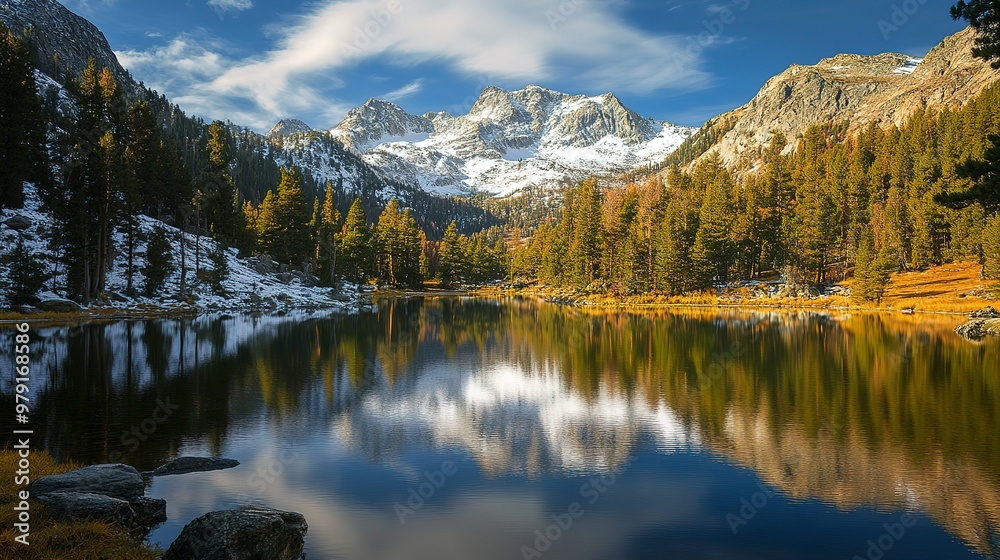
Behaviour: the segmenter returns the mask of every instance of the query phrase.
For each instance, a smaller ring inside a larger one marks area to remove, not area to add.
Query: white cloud
[[[222,12],[231,11],[244,11],[253,8],[253,4],[252,0],[208,0],[208,5]]]
[[[415,94],[421,91],[423,86],[423,79],[418,79],[400,88],[378,96],[379,99],[395,102]]]
[[[308,108],[315,119],[315,107],[325,107],[324,114],[336,118],[341,107],[326,100],[314,84],[321,82],[327,89],[341,84],[337,72],[373,60],[407,67],[433,62],[470,77],[487,76],[512,85],[570,83],[580,90],[644,94],[664,89],[695,89],[705,84],[709,77],[699,69],[700,56],[690,56],[686,37],[657,35],[632,27],[617,13],[617,0],[569,0],[540,3],[536,0],[340,0],[324,0],[283,27],[268,28],[276,43],[272,50],[250,58],[230,59],[185,37],[149,51],[119,53],[124,65],[141,78],[148,69],[164,84],[164,92],[196,111],[201,107],[233,107],[254,127]],[[417,82],[392,93],[399,97],[416,93],[421,85]],[[219,3],[249,4],[249,0],[210,0]],[[185,85],[185,89],[173,89],[173,85]]]

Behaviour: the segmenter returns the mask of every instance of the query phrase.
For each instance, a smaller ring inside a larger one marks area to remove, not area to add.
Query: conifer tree
[[[18,240],[11,252],[3,257],[3,263],[7,270],[6,290],[8,303],[12,306],[37,305],[39,301],[38,293],[43,287],[49,276],[42,261],[27,248],[22,237],[18,235]]]
[[[267,247],[270,253],[280,262],[293,267],[301,267],[308,257],[311,238],[309,229],[310,213],[302,188],[302,174],[295,165],[288,169],[281,169],[281,179],[274,199],[273,217],[267,237],[269,241]]]
[[[318,271],[321,278],[332,283],[338,273],[338,235],[341,225],[340,211],[335,207],[335,199],[332,183],[327,183],[323,203],[319,216],[318,239]]]
[[[456,222],[452,221],[447,228],[445,232],[439,248],[439,267],[442,283],[447,286],[450,286],[461,280],[465,258],[461,251],[460,237],[458,231]]]
[[[166,280],[175,269],[170,241],[165,230],[157,227],[152,233],[147,244],[145,259],[146,263],[142,271],[145,278],[144,293],[147,297],[153,297],[161,290]]]
[[[979,32],[973,52],[975,56],[991,62],[994,69],[1000,69],[1000,3],[996,0],[960,0],[951,9],[951,15],[953,19],[965,19]]]
[[[46,123],[41,112],[41,106],[37,96],[33,68],[29,49],[23,40],[12,33],[0,21],[0,208],[20,208],[23,204],[23,182],[35,182],[44,187],[50,181],[46,146]]]
[[[241,231],[239,218],[241,214],[237,205],[237,195],[231,172],[232,154],[232,140],[225,124],[220,121],[215,121],[209,126],[206,152],[208,165],[199,182],[199,190],[205,228],[212,233],[214,237],[225,242],[231,243],[238,239]]]
[[[371,236],[362,204],[360,199],[355,199],[349,210],[340,238],[341,255],[340,259],[343,264],[342,269],[346,278],[351,281],[356,282],[364,281],[370,272],[370,268],[372,256]]]

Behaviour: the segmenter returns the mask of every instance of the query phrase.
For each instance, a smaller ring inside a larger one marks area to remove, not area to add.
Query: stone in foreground
[[[103,464],[90,466],[61,474],[42,477],[34,481],[28,488],[32,496],[37,498],[57,492],[71,492],[97,494],[113,497],[127,502],[143,495],[145,487],[139,472],[133,467],[122,464]]]
[[[50,516],[57,520],[76,522],[83,521],[99,521],[117,524],[128,527],[136,523],[135,514],[128,501],[114,497],[101,494],[78,492],[52,492],[39,497],[38,500],[44,504]]]
[[[235,467],[239,465],[239,461],[223,458],[189,457],[180,457],[161,466],[149,473],[153,476],[164,476],[213,471],[227,469]]]
[[[163,556],[161,560],[247,560],[256,559],[279,560],[297,560],[301,555],[308,526],[303,515],[256,506],[243,506],[233,510],[211,512],[188,523]]]
[[[130,504],[135,514],[135,522],[139,527],[150,528],[157,526],[167,520],[166,509],[166,500],[142,496],[131,501]]]

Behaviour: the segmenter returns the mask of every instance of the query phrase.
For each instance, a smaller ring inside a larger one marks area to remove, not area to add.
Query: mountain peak
[[[293,119],[282,119],[275,124],[266,135],[267,138],[288,137],[294,134],[298,134],[311,132],[313,129],[301,120]]]

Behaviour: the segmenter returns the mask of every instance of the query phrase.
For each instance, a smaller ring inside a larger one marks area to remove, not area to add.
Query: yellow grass
[[[934,312],[956,312],[965,313],[977,310],[989,305],[998,306],[998,301],[984,299],[989,292],[996,289],[996,283],[980,280],[980,265],[973,263],[965,262],[939,266],[922,272],[908,272],[894,275],[883,299],[881,306],[892,309],[912,308],[917,311]]]
[[[563,299],[586,305],[627,308],[660,307],[780,308],[801,309],[846,309],[880,311],[899,311],[911,309],[915,312],[932,313],[968,313],[990,305],[998,306],[996,299],[987,299],[989,292],[998,290],[995,283],[979,280],[980,266],[975,263],[964,262],[939,266],[922,272],[907,272],[894,275],[880,304],[859,304],[843,296],[829,296],[814,298],[771,297],[752,298],[753,288],[732,289],[721,297],[713,291],[673,296],[646,294],[622,298],[609,294],[581,294],[571,290],[539,287],[516,290],[485,289],[475,292],[484,295],[512,295],[550,299]],[[839,285],[850,288],[849,280]]]
[[[13,508],[16,504],[15,493],[25,488],[15,485],[13,473],[17,470],[18,454],[9,448],[0,450],[0,513],[0,558],[24,560],[100,560],[155,560],[161,551],[143,543],[141,539],[112,524],[93,522],[70,523],[50,520],[41,504],[32,501],[30,507],[30,526],[29,547],[13,540],[20,534],[12,525],[17,522]],[[62,473],[79,467],[70,463],[59,464],[48,454],[42,451],[32,451],[30,458],[31,481],[46,475]]]

